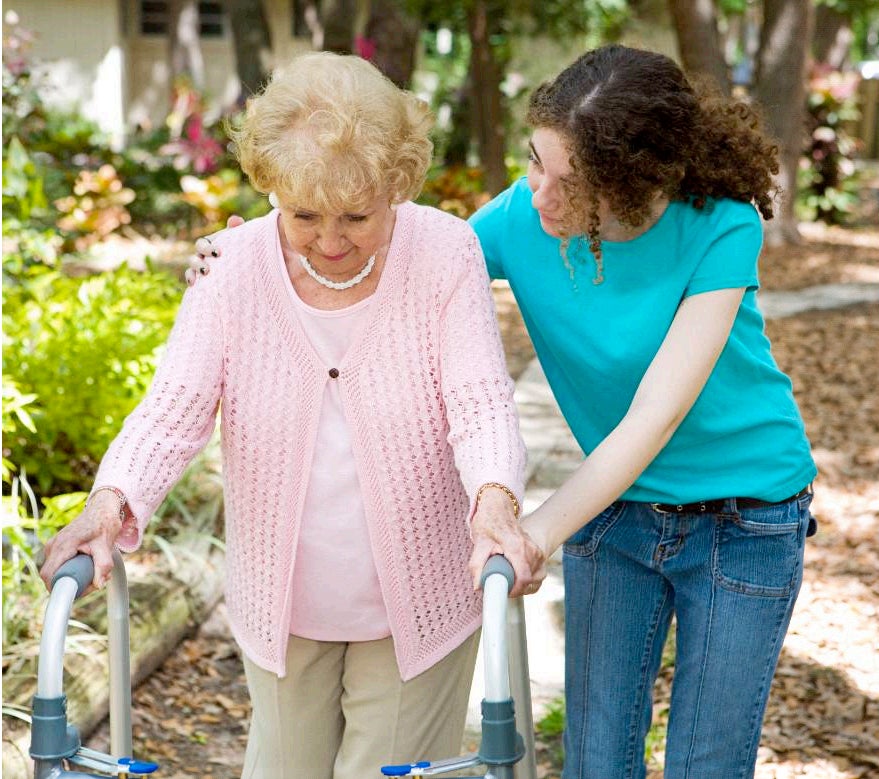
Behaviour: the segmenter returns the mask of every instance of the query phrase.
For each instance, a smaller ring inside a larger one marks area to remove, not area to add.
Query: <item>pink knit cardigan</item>
[[[126,494],[135,520],[125,525],[118,546],[126,552],[139,546],[145,526],[170,488],[211,435],[220,404],[227,550],[226,602],[234,635],[250,659],[265,669],[284,676],[293,565],[323,391],[327,381],[339,381],[365,507],[371,545],[403,680],[414,677],[448,654],[479,626],[481,609],[466,567],[471,548],[467,521],[476,490],[486,481],[506,484],[522,499],[525,456],[481,251],[475,234],[466,222],[434,209],[408,203],[400,205],[386,263],[365,324],[339,366],[322,365],[304,334],[293,309],[292,290],[280,247],[276,211],[216,237],[224,258],[187,291],[150,392],[129,417],[101,463],[94,489],[112,484]]]

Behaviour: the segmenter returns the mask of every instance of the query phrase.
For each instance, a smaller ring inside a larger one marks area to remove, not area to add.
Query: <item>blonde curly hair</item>
[[[320,52],[301,55],[276,72],[260,94],[248,100],[245,113],[228,128],[239,163],[255,189],[264,193],[275,192],[281,202],[321,213],[342,213],[359,210],[386,193],[392,204],[415,198],[421,191],[434,149],[428,136],[434,121],[426,104],[411,93],[401,90],[369,63],[359,57]]]

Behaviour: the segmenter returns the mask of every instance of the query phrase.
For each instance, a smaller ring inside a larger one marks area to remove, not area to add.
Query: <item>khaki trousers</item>
[[[243,658],[253,709],[242,779],[379,779],[381,765],[451,757],[459,755],[479,638],[478,631],[451,654],[409,682],[401,682],[391,638],[365,642],[321,642],[290,636],[287,652],[287,674],[283,679]]]

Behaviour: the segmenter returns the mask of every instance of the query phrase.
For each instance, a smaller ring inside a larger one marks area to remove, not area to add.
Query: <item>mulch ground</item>
[[[773,686],[761,743],[757,779],[844,779],[879,777],[879,490],[879,306],[860,305],[840,311],[808,313],[767,324],[776,360],[792,378],[821,473],[812,510],[820,521],[820,532],[808,543],[805,581]],[[234,779],[240,775],[249,711],[246,686],[236,647],[225,631],[211,624],[185,643],[134,694],[135,753],[143,758],[159,760],[164,778]],[[767,249],[762,262],[762,282],[768,289],[796,289],[821,283],[879,281],[879,229],[841,230],[809,226],[803,246]],[[510,372],[517,377],[534,355],[508,289],[495,290]],[[669,681],[665,673],[657,686],[656,711],[668,705]],[[545,759],[539,772],[546,778],[558,776],[557,766]],[[95,746],[107,744],[107,725],[90,739]],[[661,772],[655,764],[650,779],[659,779]]]

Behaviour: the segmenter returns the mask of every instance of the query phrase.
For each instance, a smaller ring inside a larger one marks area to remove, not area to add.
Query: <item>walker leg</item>
[[[525,756],[512,768],[511,779],[537,779],[533,715],[530,682],[530,674],[528,661],[526,628],[523,599],[520,597],[513,600],[507,611],[508,644],[511,694],[514,701],[519,733],[522,735],[526,749]],[[507,779],[501,775],[497,774],[498,779]]]

